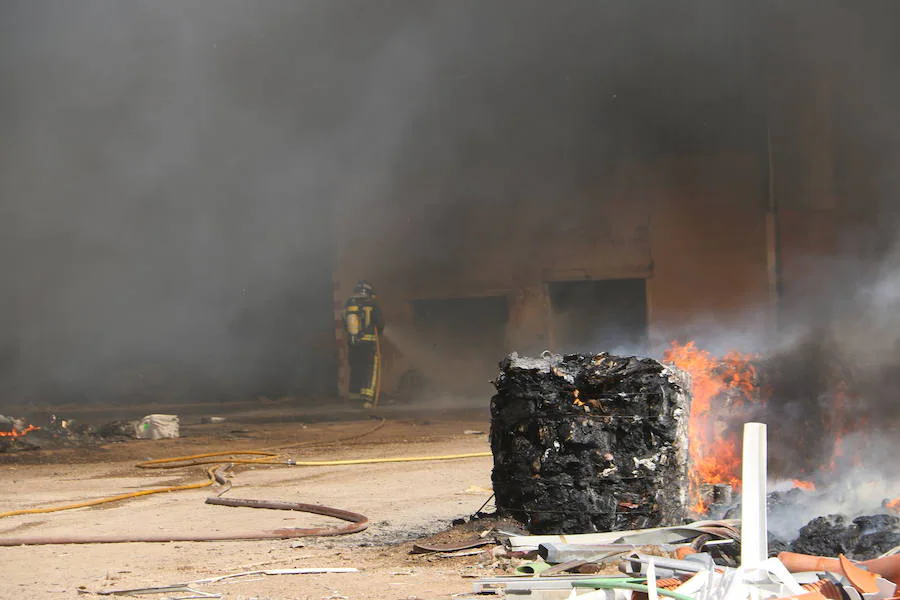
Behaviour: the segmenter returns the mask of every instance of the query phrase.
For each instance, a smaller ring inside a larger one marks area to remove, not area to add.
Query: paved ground
[[[411,541],[446,529],[452,519],[473,513],[490,495],[490,457],[451,461],[320,467],[263,466],[238,468],[230,496],[325,504],[366,514],[373,524],[368,531],[344,537],[275,541],[33,546],[0,548],[0,598],[92,598],[98,591],[170,584],[248,570],[299,567],[357,567],[360,573],[254,577],[198,587],[231,599],[443,598],[470,590],[472,576],[492,573],[480,557],[448,558],[409,555]],[[294,458],[309,460],[454,454],[487,451],[487,411],[434,411],[384,410],[392,416],[378,432],[339,444],[326,441],[370,431],[376,422],[350,409],[341,412],[341,422],[324,423],[277,405],[257,411],[236,411],[221,425],[185,425],[182,439],[129,442],[88,449],[69,449],[0,455],[0,469],[5,485],[0,488],[0,511],[71,502],[150,487],[203,480],[201,466],[174,471],[142,471],[132,466],[139,460],[229,449],[267,448],[317,439],[324,443],[288,451]],[[330,525],[335,521],[305,514],[204,505],[209,489],[149,496],[119,503],[52,514],[17,516],[0,520],[0,535],[76,535],[86,533],[132,533],[229,531],[233,529],[295,527]]]

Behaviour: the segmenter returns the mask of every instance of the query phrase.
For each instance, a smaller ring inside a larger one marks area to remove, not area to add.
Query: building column
[[[549,299],[546,285],[540,283],[522,288],[511,293],[509,297],[509,317],[507,327],[507,344],[510,350],[517,352],[521,355],[530,355],[535,356],[548,349],[552,349],[553,344],[550,338],[549,316],[550,312]]]
[[[770,185],[771,203],[777,207],[775,228],[777,232],[782,307],[792,313],[811,299],[809,283],[826,258],[839,251],[842,226],[835,181],[835,162],[833,90],[826,74],[820,70],[810,69],[804,76],[798,77],[792,86],[780,90],[771,114]]]

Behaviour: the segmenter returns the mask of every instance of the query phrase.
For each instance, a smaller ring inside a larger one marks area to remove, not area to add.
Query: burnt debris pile
[[[887,514],[874,514],[876,515],[861,516],[851,520],[842,515],[831,515],[815,518],[801,529],[798,537],[791,545],[791,551],[799,553],[823,556],[836,556],[843,554],[852,559],[863,560],[875,558],[900,545],[900,517]]]
[[[0,415],[0,453],[6,453],[66,447],[88,447],[113,442],[127,441],[135,437],[135,421],[112,421],[99,426],[78,423],[70,419],[65,419],[53,414],[46,415],[33,415],[29,418],[16,418]]]
[[[501,372],[495,384],[498,393],[492,399],[491,445],[495,461],[492,476],[498,511],[524,523],[532,533],[574,533],[634,529],[680,523],[684,517],[687,498],[687,421],[691,404],[686,374],[651,359],[608,355],[545,355],[540,358],[527,358],[512,354],[501,363]]]

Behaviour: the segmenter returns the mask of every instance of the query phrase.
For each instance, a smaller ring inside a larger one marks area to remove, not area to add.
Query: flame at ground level
[[[690,475],[692,510],[699,514],[706,514],[708,507],[700,489],[702,484],[727,484],[739,491],[741,480],[741,424],[748,420],[760,418],[757,411],[747,411],[749,407],[766,403],[772,392],[762,381],[757,371],[758,356],[734,352],[718,357],[698,348],[694,342],[683,344],[672,342],[662,360],[688,373],[691,378],[692,403],[689,419],[689,438],[692,469]],[[845,445],[845,436],[864,427],[865,419],[855,414],[853,408],[858,401],[847,373],[834,367],[825,370],[821,383],[828,392],[821,396],[830,399],[830,407],[823,413],[821,422],[816,424],[827,437],[830,455],[817,467],[799,470],[794,476],[808,477],[811,471],[839,471],[860,466],[863,461],[858,445]],[[814,491],[815,485],[809,480],[794,479],[794,487]],[[900,512],[900,497],[888,507]]]
[[[42,428],[32,425],[28,425],[24,430],[18,431],[0,432],[0,437],[21,437],[27,434],[32,431],[40,430]]]
[[[692,510],[700,514],[706,513],[707,507],[700,493],[700,484],[728,484],[739,490],[741,470],[740,432],[732,430],[727,417],[746,403],[760,401],[755,367],[752,363],[753,356],[732,352],[721,358],[714,357],[711,353],[697,348],[694,342],[681,345],[673,342],[663,356],[663,361],[674,365],[691,376],[692,388],[692,400],[689,420],[690,456],[693,467],[690,475]]]
[[[890,501],[885,502],[885,507],[896,512],[900,513],[900,496]]]

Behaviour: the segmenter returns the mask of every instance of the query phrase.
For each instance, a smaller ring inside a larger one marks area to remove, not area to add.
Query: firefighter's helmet
[[[367,297],[371,298],[375,296],[375,292],[373,286],[368,282],[364,280],[360,280],[356,285],[354,289],[354,295],[361,297]]]

